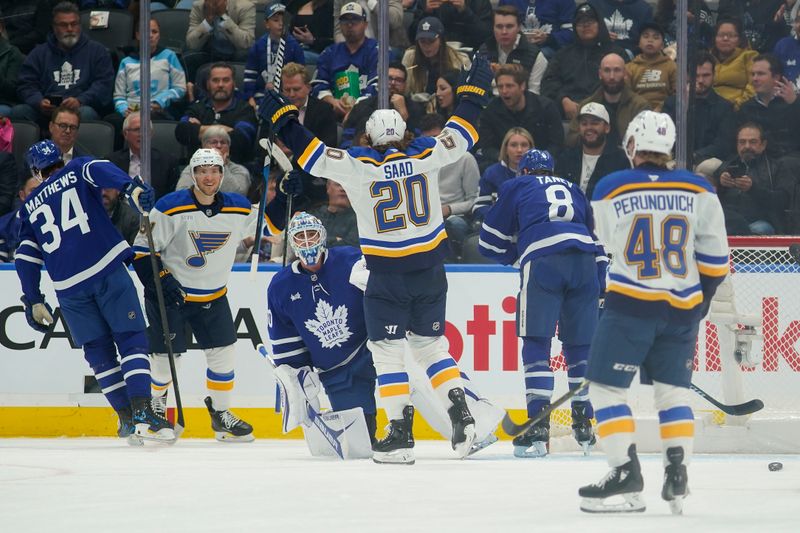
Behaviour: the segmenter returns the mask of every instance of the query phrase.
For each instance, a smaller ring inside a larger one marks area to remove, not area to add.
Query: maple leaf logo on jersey
[[[617,39],[627,39],[630,37],[629,33],[633,23],[632,19],[627,19],[616,9],[610,18],[604,18],[608,31],[616,34]]]
[[[334,310],[332,306],[324,300],[320,299],[317,304],[315,315],[315,319],[308,319],[304,324],[308,331],[317,336],[323,349],[328,348],[339,347],[351,337],[352,333],[347,325],[348,311],[346,306],[340,305]]]
[[[196,268],[203,268],[207,263],[205,255],[210,254],[218,250],[227,243],[230,236],[230,232],[211,232],[189,231],[189,236],[198,253],[189,257],[185,260],[187,265]]]

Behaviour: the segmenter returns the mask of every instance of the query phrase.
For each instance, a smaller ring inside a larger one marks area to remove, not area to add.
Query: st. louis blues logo
[[[198,253],[187,258],[186,261],[187,265],[196,268],[200,268],[206,265],[206,261],[205,254],[209,254],[216,251],[226,244],[230,236],[230,232],[211,232],[189,231],[189,235]]]

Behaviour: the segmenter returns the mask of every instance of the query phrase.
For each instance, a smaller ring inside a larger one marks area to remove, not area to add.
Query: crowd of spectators
[[[390,61],[387,74],[389,105],[401,114],[415,135],[438,135],[453,109],[462,69],[468,68],[475,52],[487,57],[495,74],[494,97],[479,118],[480,141],[472,152],[440,173],[440,194],[454,261],[477,261],[477,229],[503,182],[513,176],[522,153],[534,147],[552,152],[557,174],[576,183],[589,195],[604,175],[630,166],[620,144],[629,121],[641,110],[650,109],[676,115],[677,57],[686,53],[693,83],[687,128],[689,164],[715,185],[726,213],[729,234],[763,235],[800,232],[800,198],[796,197],[800,162],[800,9],[800,0],[690,0],[688,14],[677,13],[676,0],[485,0],[387,0]],[[179,0],[163,0],[152,9],[184,9],[186,34],[180,47],[161,45],[165,32],[156,16],[149,22],[151,119],[172,122],[179,151],[160,144],[152,147],[150,181],[158,196],[193,183],[185,163],[195,148],[219,149],[225,160],[223,190],[240,192],[256,203],[264,186],[256,106],[280,76],[280,89],[300,110],[300,121],[329,146],[348,147],[366,143],[364,131],[367,118],[378,106],[378,0]],[[107,157],[130,175],[139,174],[141,159],[141,98],[138,24],[132,28],[128,47],[108,49],[84,22],[90,10],[127,10],[138,19],[138,2],[129,0],[0,0],[0,129],[25,121],[34,123],[60,147],[66,159],[87,155]],[[320,177],[308,177],[297,207],[309,210],[326,222],[330,246],[359,242],[351,206],[341,187]],[[19,159],[0,151],[0,262],[11,257],[14,210],[31,186],[30,174]],[[81,141],[81,123],[103,120],[114,126],[114,151],[98,155],[94,144]],[[126,237],[136,219],[112,193],[104,194],[107,211]],[[690,46],[684,51],[677,46],[677,21],[686,16]],[[279,73],[276,58],[283,38],[285,60]]]

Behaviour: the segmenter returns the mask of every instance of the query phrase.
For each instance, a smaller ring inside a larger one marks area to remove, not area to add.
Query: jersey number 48
[[[672,275],[678,277],[685,277],[687,273],[686,249],[688,221],[685,217],[673,215],[665,217],[659,227],[654,228],[654,223],[652,215],[637,215],[633,220],[624,253],[626,263],[637,267],[638,279],[651,279],[661,277],[662,267]]]

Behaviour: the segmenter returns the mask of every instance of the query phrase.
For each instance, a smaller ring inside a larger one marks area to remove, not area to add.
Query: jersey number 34
[[[52,208],[47,204],[43,204],[30,214],[30,221],[33,226],[39,218],[44,219],[39,229],[43,235],[50,234],[49,242],[42,243],[42,250],[48,254],[58,249],[61,243],[61,233],[77,226],[84,235],[91,231],[88,220],[88,216],[84,210],[76,189],[66,189],[61,195],[60,219],[60,228],[56,221]]]
[[[651,279],[660,277],[662,273],[662,267],[670,274],[677,277],[685,277],[687,273],[686,249],[688,221],[685,217],[673,215],[665,217],[659,227],[654,228],[654,223],[652,215],[637,215],[633,220],[625,249],[625,262],[637,268],[638,279]]]

